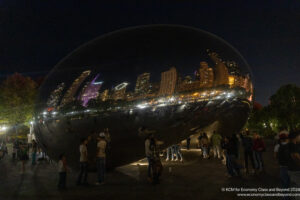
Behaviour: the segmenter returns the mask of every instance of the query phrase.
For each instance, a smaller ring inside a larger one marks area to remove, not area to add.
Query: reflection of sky
[[[207,54],[206,49],[210,49],[218,53],[220,58],[224,60],[229,60],[237,62],[240,67],[242,72],[247,73],[248,69],[240,56],[228,45],[208,34],[188,29],[184,29],[173,27],[161,28],[147,28],[146,31],[142,29],[134,32],[124,32],[120,34],[113,34],[106,38],[97,40],[84,46],[62,61],[53,74],[51,74],[43,88],[42,94],[43,98],[47,98],[52,90],[61,82],[65,82],[67,88],[84,70],[91,70],[92,74],[85,81],[90,81],[96,74],[100,73],[98,80],[104,82],[100,90],[109,89],[125,81],[130,83],[127,89],[133,90],[138,75],[147,72],[151,73],[150,78],[150,82],[160,82],[161,72],[168,70],[170,67],[175,66],[178,71],[179,75],[183,77],[187,75],[194,77],[194,71],[199,68],[200,61],[204,61],[208,62],[210,67],[215,66]]]

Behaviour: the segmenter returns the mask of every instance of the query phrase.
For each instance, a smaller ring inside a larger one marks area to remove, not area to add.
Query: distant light
[[[32,126],[34,122],[32,121],[30,121],[30,123]]]
[[[143,104],[139,104],[135,107],[141,108],[139,109],[143,109],[149,106],[147,105],[149,104],[144,103]]]
[[[166,101],[162,98],[161,98],[157,101],[160,103],[162,103]]]
[[[47,112],[45,111],[44,110],[43,115],[47,115]]]
[[[103,81],[99,81],[101,82],[94,82],[93,85],[98,85],[103,84]]]
[[[4,126],[2,126],[1,129],[1,131],[3,131],[7,130],[8,127]]]
[[[52,115],[56,115],[58,113],[56,112],[52,112]]]
[[[170,102],[175,101],[175,99],[173,96],[170,98],[169,99]]]

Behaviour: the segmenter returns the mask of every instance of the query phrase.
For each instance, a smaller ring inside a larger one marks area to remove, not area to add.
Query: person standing
[[[256,164],[256,169],[260,171],[262,171],[264,170],[263,153],[266,149],[265,144],[263,140],[259,134],[255,133],[254,135],[253,148],[254,153],[254,157]]]
[[[203,152],[203,158],[205,159],[209,157],[209,151],[208,153],[209,143],[208,138],[206,134],[207,133],[203,133],[203,135],[201,139],[201,144]]]
[[[240,170],[242,167],[238,164],[236,160],[237,158],[237,141],[236,134],[233,134],[231,138],[228,141],[225,137],[225,144],[226,164],[227,170],[229,175],[232,176],[239,176],[240,174]]]
[[[290,186],[290,178],[288,174],[288,165],[289,159],[288,161],[289,155],[289,142],[288,135],[285,133],[281,133],[279,136],[279,144],[275,145],[274,150],[274,155],[275,157],[278,161],[280,168],[280,177],[283,189],[284,188],[289,188]]]
[[[189,136],[186,140],[186,147],[188,151],[190,148],[191,137]]]
[[[167,148],[167,156],[166,161],[170,161],[169,160],[173,161],[174,159],[174,150],[173,145]]]
[[[243,149],[244,151],[244,161],[245,165],[246,173],[249,173],[248,160],[250,159],[251,164],[254,171],[256,169],[253,154],[253,140],[250,135],[250,131],[246,131],[245,135],[241,135]]]
[[[20,145],[20,149],[19,151],[20,155],[19,156],[21,157],[19,157],[22,163],[22,173],[26,172],[25,171],[25,164],[28,159],[28,155],[27,148],[29,146],[25,145]]]
[[[61,154],[59,157],[58,168],[59,178],[58,185],[58,189],[66,189],[66,185],[67,171],[68,171],[66,158],[64,154]]]
[[[37,148],[37,144],[35,140],[32,140],[32,157],[31,155],[32,159],[32,165],[35,165],[36,164],[36,160]]]
[[[183,157],[182,156],[181,149],[180,145],[177,144],[173,145],[173,146],[176,157],[175,161],[176,161],[180,160],[178,161],[183,162]]]
[[[163,142],[156,140],[153,133],[149,133],[145,141],[145,152],[148,162],[148,181],[151,183],[155,184],[159,183],[159,178],[162,168],[162,167],[159,156],[158,145],[164,144],[163,143]]]
[[[221,156],[221,142],[222,138],[220,134],[216,133],[216,131],[213,131],[213,136],[212,134],[211,141],[213,150],[214,158],[218,157],[220,160]]]
[[[300,146],[299,148],[300,140],[300,132],[291,132],[289,135],[290,140],[289,145],[289,152],[288,172],[290,179],[291,184],[293,184],[297,187],[300,187]]]
[[[88,155],[87,148],[88,140],[86,139],[82,139],[81,143],[79,147],[80,157],[80,172],[78,176],[77,183],[77,185],[88,185],[87,179],[88,173]],[[83,181],[82,179],[83,176]]]
[[[96,185],[103,185],[104,183],[106,167],[106,151],[107,143],[105,137],[105,133],[103,132],[102,131],[99,135],[99,139],[97,145],[97,157],[96,162],[97,166],[98,182],[97,181]]]

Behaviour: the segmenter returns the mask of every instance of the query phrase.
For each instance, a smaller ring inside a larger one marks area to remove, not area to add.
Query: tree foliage
[[[272,113],[281,123],[283,125],[289,128],[290,129],[295,129],[299,128],[300,116],[300,88],[295,85],[289,84],[290,85],[285,85],[280,88],[279,89],[275,94],[271,96],[270,101],[270,107],[272,111]]]
[[[37,84],[29,77],[25,77],[18,73],[16,73],[7,77],[7,79],[2,82],[0,86],[0,117],[2,121],[6,121],[8,124],[13,125],[25,123],[29,122],[33,116],[34,104],[37,92]]]
[[[247,128],[258,131],[264,135],[270,135],[274,133],[279,131],[284,128],[289,130],[300,129],[300,88],[295,85],[289,84],[290,85],[285,85],[279,88],[275,94],[270,97],[270,104],[258,110],[253,110],[250,116],[247,124]]]

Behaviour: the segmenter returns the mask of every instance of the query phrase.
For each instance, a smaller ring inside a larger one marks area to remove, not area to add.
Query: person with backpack
[[[275,157],[278,161],[280,168],[280,177],[283,189],[284,188],[289,188],[290,184],[290,178],[288,174],[288,169],[289,145],[289,139],[287,134],[285,133],[283,133],[279,135],[279,142],[274,148],[274,155]]]

